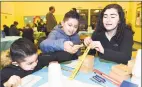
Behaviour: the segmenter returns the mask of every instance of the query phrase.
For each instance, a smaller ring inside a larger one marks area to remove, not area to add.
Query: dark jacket
[[[20,35],[20,31],[15,27],[17,26],[12,26],[9,30],[9,35],[12,36],[19,36]]]
[[[26,71],[22,69],[18,66],[10,65],[4,68],[0,71],[1,73],[1,87],[5,87],[3,86],[4,82],[6,82],[12,75],[16,75],[21,77],[21,78],[27,75],[32,74],[32,73],[41,69],[45,66],[49,64],[49,62],[54,61],[58,61],[59,63],[62,62],[68,61],[74,59],[78,58],[77,57],[76,55],[73,55],[63,51],[59,51],[61,52],[57,52],[46,54],[40,54],[38,58],[38,63],[34,70],[28,71]]]
[[[33,33],[34,33],[32,28],[25,28],[27,29],[23,29],[23,32],[22,37],[26,38],[30,40],[34,43],[34,38]]]
[[[9,36],[9,27],[7,25],[5,28],[4,26],[4,31],[6,36]]]
[[[132,50],[133,40],[133,36],[132,32],[128,29],[126,29],[124,30],[123,39],[121,41],[117,42],[114,35],[109,42],[109,40],[108,40],[105,34],[105,32],[97,33],[94,32],[92,36],[92,40],[95,41],[100,41],[104,49],[104,54],[99,53],[99,57],[105,59],[105,60],[114,61],[114,62],[127,64],[128,60],[132,59],[131,58]],[[91,54],[95,54],[95,50],[91,50],[90,53]]]

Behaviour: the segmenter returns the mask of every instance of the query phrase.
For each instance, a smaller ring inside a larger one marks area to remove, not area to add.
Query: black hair
[[[76,8],[72,8],[73,11],[77,12],[77,9]]]
[[[25,38],[21,38],[13,42],[10,48],[10,56],[13,62],[14,61],[19,62],[24,61],[24,57],[25,58],[34,54],[36,54],[37,50],[36,46],[29,40]]]
[[[4,28],[9,26],[7,26],[7,25],[3,25]]]
[[[103,24],[103,20],[104,12],[108,9],[113,8],[117,10],[119,15],[119,20],[120,18],[119,22],[120,21],[118,25],[118,26],[115,37],[117,42],[121,42],[122,38],[123,38],[124,30],[127,29],[128,29],[128,27],[126,23],[125,14],[121,6],[117,4],[110,4],[106,6],[101,12],[97,21],[96,29],[96,33],[105,32],[106,30]],[[129,28],[129,30],[133,31],[132,30],[132,29]]]
[[[70,18],[74,18],[78,20],[79,20],[79,14],[77,12],[70,10],[72,11],[67,12],[64,17],[63,20],[64,21],[68,20]]]
[[[50,12],[52,9],[55,9],[54,6],[50,6],[49,9]]]

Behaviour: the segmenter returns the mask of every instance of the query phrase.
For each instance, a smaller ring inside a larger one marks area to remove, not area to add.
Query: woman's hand
[[[93,42],[92,41],[91,37],[86,37],[84,40],[84,44],[87,46],[91,45],[89,44]]]
[[[91,49],[94,49],[99,52],[103,54],[104,54],[104,49],[100,41],[92,41],[89,46],[90,46]]]
[[[21,78],[18,76],[14,75],[10,77],[8,81],[4,83],[4,87],[18,87],[21,83]]]

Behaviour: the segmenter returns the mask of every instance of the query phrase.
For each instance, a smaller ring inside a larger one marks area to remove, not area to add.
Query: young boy
[[[61,25],[59,25],[55,26],[53,31],[51,32],[46,40],[42,41],[40,45],[40,49],[43,50],[41,51],[45,53],[50,52],[61,51],[65,51],[71,53],[71,54],[75,54],[79,55],[79,48],[83,46],[78,44],[80,44],[80,39],[78,34],[77,33],[78,26],[79,24],[79,16],[77,12],[73,11],[70,11],[66,13],[62,22],[61,21]]]
[[[5,67],[1,70],[1,87],[17,87],[20,83],[21,82],[21,78],[27,75],[31,74],[36,71],[41,69],[43,67],[49,64],[50,62],[55,61],[62,62],[70,60],[75,57],[77,57],[73,55],[63,51],[51,53],[49,54],[40,54],[38,57],[37,50],[37,49],[33,43],[27,39],[21,38],[17,40],[11,45],[10,50],[10,57],[12,61],[11,64]],[[61,57],[61,55],[64,55],[64,57]]]

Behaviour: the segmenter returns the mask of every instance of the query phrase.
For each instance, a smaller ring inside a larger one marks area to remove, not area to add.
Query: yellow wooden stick
[[[90,49],[90,47],[87,47],[85,51],[82,56],[80,56],[79,60],[78,58],[78,62],[70,77],[69,78],[70,80],[74,79],[80,68],[88,53]]]

